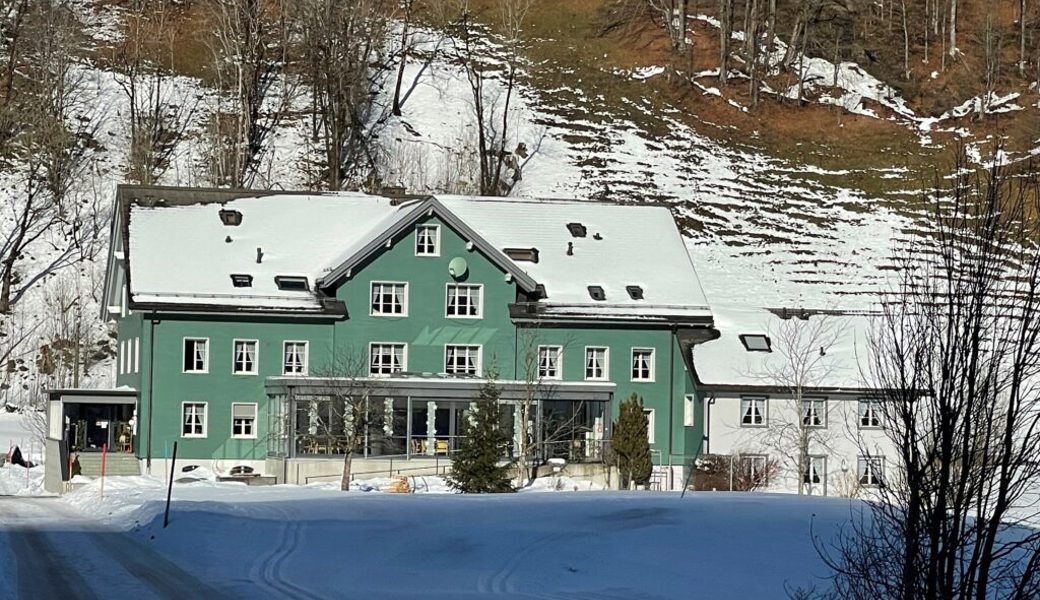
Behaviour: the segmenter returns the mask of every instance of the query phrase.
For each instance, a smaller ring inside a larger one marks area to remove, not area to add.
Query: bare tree
[[[263,157],[270,149],[267,143],[269,135],[285,117],[295,93],[295,79],[285,75],[285,69],[290,62],[289,52],[293,36],[287,0],[211,0],[211,14],[216,26],[215,41],[212,48],[219,93],[218,106],[211,119],[210,128],[214,143],[213,173],[218,183],[238,188],[252,185]]]
[[[847,599],[1026,599],[1040,596],[1040,531],[1031,526],[1040,514],[1034,495],[1040,484],[1040,391],[1037,387],[1040,365],[1040,225],[1037,219],[1040,183],[1031,164],[1020,175],[998,165],[983,173],[971,173],[960,159],[955,180],[936,187],[931,218],[934,235],[913,242],[902,259],[901,274],[891,293],[884,297],[884,313],[871,341],[871,376],[878,391],[885,434],[897,449],[899,465],[885,473],[876,502],[867,505],[868,515],[854,521],[854,530],[823,552],[835,570],[835,594]]]

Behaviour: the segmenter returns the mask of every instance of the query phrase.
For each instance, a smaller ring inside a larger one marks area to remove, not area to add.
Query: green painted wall
[[[683,423],[684,395],[695,391],[672,332],[669,328],[593,327],[516,327],[509,318],[508,305],[516,300],[516,289],[504,272],[477,251],[466,249],[466,241],[444,223],[434,218],[426,222],[440,224],[440,256],[416,257],[413,227],[342,282],[334,293],[347,304],[348,318],[336,321],[160,315],[153,325],[153,316],[138,313],[119,320],[119,336],[141,336],[141,373],[121,377],[117,382],[140,389],[138,455],[148,454],[148,405],[152,404],[152,458],[162,458],[174,440],[179,441],[179,456],[188,459],[261,459],[266,456],[267,404],[264,378],[281,375],[283,340],[308,340],[310,374],[364,375],[341,372],[348,363],[354,370],[367,367],[369,342],[407,343],[407,371],[443,373],[445,344],[481,344],[484,370],[494,367],[501,379],[526,379],[523,355],[542,345],[563,346],[563,378],[570,381],[584,380],[585,346],[609,346],[609,379],[617,384],[614,406],[634,392],[642,397],[647,408],[655,410],[654,449],[660,452],[660,462],[677,464],[699,449],[702,423],[686,428]],[[470,270],[461,282],[483,284],[483,314],[481,319],[445,318],[446,285],[453,280],[447,266],[454,257],[465,257]],[[370,285],[372,281],[409,282],[407,317],[370,316]],[[258,403],[257,439],[231,439],[231,404],[237,402]],[[183,340],[189,337],[209,338],[208,374],[182,373]],[[258,375],[232,375],[234,339],[259,339]],[[182,402],[207,402],[207,437],[181,438]],[[655,381],[633,382],[630,375],[632,347],[655,347]],[[154,330],[154,370],[150,380],[148,356]]]

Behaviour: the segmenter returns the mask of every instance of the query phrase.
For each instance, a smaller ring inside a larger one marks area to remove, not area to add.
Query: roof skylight
[[[308,291],[309,289],[308,281],[306,277],[292,276],[275,276],[275,282],[279,290],[286,291]]]
[[[240,211],[227,209],[221,209],[219,212],[220,218],[223,224],[227,226],[237,226],[241,224],[243,216]]]
[[[237,288],[247,287],[251,287],[253,278],[252,275],[246,274],[230,274],[233,286]]]
[[[582,224],[577,222],[567,223],[567,228],[572,236],[573,237],[578,237],[582,238],[586,237],[587,233],[587,228]]]
[[[511,259],[517,261],[523,261],[537,263],[539,262],[539,253],[538,248],[506,248],[502,251]]]
[[[739,337],[746,350],[750,352],[771,352],[771,341],[769,337],[763,334],[741,334]]]
[[[598,301],[605,301],[606,297],[605,292],[603,287],[596,285],[592,285],[587,288],[592,299]]]
[[[631,298],[634,300],[644,300],[643,287],[636,285],[630,285],[626,286],[626,290]]]

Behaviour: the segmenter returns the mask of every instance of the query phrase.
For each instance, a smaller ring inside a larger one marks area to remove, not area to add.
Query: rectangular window
[[[826,427],[827,407],[826,399],[811,398],[807,398],[802,400],[803,409],[802,416],[804,425],[808,427],[817,427],[822,428]]]
[[[480,373],[481,361],[481,347],[473,345],[445,345],[445,373],[449,374],[470,375],[477,375]]]
[[[647,421],[647,431],[648,441],[650,444],[654,444],[655,418],[654,409],[644,409],[643,414]]]
[[[439,225],[418,225],[416,228],[416,243],[415,252],[416,256],[439,256]]]
[[[757,487],[768,485],[768,468],[767,470],[768,458],[766,455],[741,455],[741,468],[748,484],[751,484]]]
[[[140,338],[134,338],[133,366],[133,372],[138,373],[140,370]]]
[[[118,370],[118,374],[122,375],[126,373],[126,341],[120,341],[118,345],[119,365]]]
[[[258,342],[255,340],[234,340],[233,345],[233,374],[257,374],[258,370],[257,356],[258,348]]]
[[[370,346],[370,375],[389,375],[406,371],[406,344],[371,343]]]
[[[372,282],[371,287],[371,301],[370,314],[374,316],[407,316],[407,283]]]
[[[185,338],[183,349],[183,371],[186,373],[204,373],[208,372],[208,339],[194,338]]]
[[[585,351],[585,380],[608,380],[608,348],[602,347],[588,347]]]
[[[881,428],[880,404],[877,400],[867,399],[861,399],[859,402],[859,425],[860,429]]]
[[[232,403],[232,437],[237,438],[256,438],[256,433],[255,427],[257,412],[257,403]]]
[[[767,398],[741,398],[741,426],[746,427],[761,426],[765,426]]]
[[[482,285],[464,285],[448,284],[446,295],[446,317],[469,318],[482,318]]]
[[[207,404],[196,402],[186,402],[182,404],[182,437],[206,437],[207,425]]]
[[[631,381],[643,381],[650,382],[654,381],[654,370],[655,350],[651,348],[635,348],[632,350],[631,373]]]
[[[883,457],[877,457],[861,456],[858,460],[858,469],[859,483],[864,486],[871,487],[878,487],[883,485],[884,466]]]
[[[562,347],[558,346],[538,346],[538,374],[539,378],[550,379],[562,379]]]
[[[810,487],[810,491],[817,486],[825,486],[826,482],[826,456],[809,456],[803,480],[804,483]],[[822,492],[825,488],[821,487],[818,491]]]
[[[286,341],[283,345],[283,375],[306,375],[308,371],[308,342],[304,341]]]
[[[683,422],[684,426],[689,427],[695,426],[696,402],[696,395],[685,395],[684,400],[684,405]]]

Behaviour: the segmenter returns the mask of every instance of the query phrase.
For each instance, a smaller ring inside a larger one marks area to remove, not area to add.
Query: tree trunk
[[[719,0],[720,38],[720,57],[719,80],[721,86],[726,86],[728,79],[728,60],[730,49],[732,9],[732,4],[733,0]]]
[[[1020,42],[1018,67],[1019,75],[1024,77],[1026,62],[1026,12],[1027,4],[1026,0],[1020,0],[1019,5],[1019,26]]]
[[[948,51],[951,58],[955,58],[957,53],[957,0],[950,0],[949,29],[949,46]]]
[[[349,491],[351,480],[351,471],[353,455],[353,451],[347,451],[344,456],[343,469],[341,483],[341,491]]]

